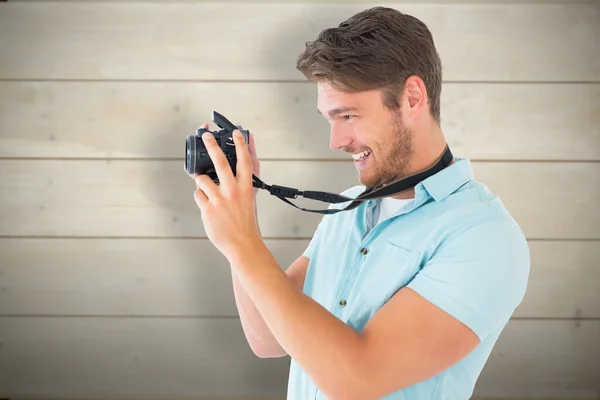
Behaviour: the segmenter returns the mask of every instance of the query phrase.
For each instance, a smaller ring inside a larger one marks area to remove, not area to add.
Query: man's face
[[[377,90],[361,92],[352,94],[339,92],[326,83],[318,82],[318,102],[317,109],[330,123],[330,147],[334,150],[341,150],[351,155],[354,159],[354,163],[358,171],[359,182],[368,187],[383,185],[404,177],[409,166],[412,153],[412,134],[403,123],[399,110],[391,111],[383,104],[381,91]]]

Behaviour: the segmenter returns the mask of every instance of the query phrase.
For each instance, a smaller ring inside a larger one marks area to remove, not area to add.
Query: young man
[[[439,172],[418,183],[413,189],[387,198],[367,201],[355,209],[324,216],[306,251],[284,273],[262,241],[256,221],[252,173],[260,173],[253,140],[247,149],[242,139],[234,139],[240,160],[235,178],[213,139],[204,141],[221,179],[218,187],[207,176],[196,177],[195,199],[201,210],[208,237],[230,261],[241,322],[250,346],[259,357],[291,356],[288,399],[467,399],[500,334],[524,296],[529,274],[529,250],[523,233],[499,199],[474,178],[469,160],[458,158]],[[447,147],[440,125],[441,63],[428,28],[418,19],[391,9],[378,7],[361,12],[334,28],[324,30],[299,56],[298,67],[316,85],[318,93],[317,111],[331,123],[330,148],[346,152],[354,158],[360,184],[344,192],[347,197],[356,197],[367,187],[384,186],[432,166]]]

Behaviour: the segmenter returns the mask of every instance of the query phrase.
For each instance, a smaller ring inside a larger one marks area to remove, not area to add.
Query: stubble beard
[[[393,133],[391,136],[391,141],[387,143],[380,143],[375,153],[377,157],[372,160],[376,162],[370,166],[369,174],[363,175],[359,172],[359,182],[367,187],[377,187],[387,185],[405,177],[410,166],[411,158],[413,151],[413,147],[412,132],[402,124],[400,116],[398,115],[394,117]]]

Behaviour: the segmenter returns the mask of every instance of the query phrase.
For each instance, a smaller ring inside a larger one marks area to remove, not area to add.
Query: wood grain
[[[21,394],[44,396],[48,395],[78,397],[93,395],[166,398],[195,395],[234,396],[271,396],[284,394],[290,358],[272,359],[259,359],[252,352],[246,341],[238,319],[194,319],[44,318],[0,318],[0,335],[3,345],[0,349],[0,387],[7,395],[16,397]]]
[[[314,85],[305,83],[225,82],[36,82],[6,81],[0,84],[0,157],[91,158],[179,158],[184,156],[184,139],[204,122],[211,122],[211,129],[219,129],[211,120],[213,109],[253,132],[260,157],[268,159],[348,159],[346,153],[329,149],[329,123],[316,112],[317,93]],[[444,83],[442,91],[442,128],[453,151],[469,158],[481,160],[563,160],[600,161],[600,84],[494,84]],[[560,107],[556,107],[556,98],[566,99]]]
[[[208,240],[184,239],[0,239],[0,315],[113,316],[133,317],[138,316],[237,317],[238,313],[233,294],[229,263]],[[598,241],[530,241],[531,269],[526,296],[513,316],[517,318],[600,318],[597,284],[600,280],[600,247]],[[266,240],[267,245],[284,270],[306,249],[309,240]]]
[[[524,397],[528,398],[543,397],[547,398],[562,397],[598,398],[600,394],[600,383],[597,378],[600,374],[600,348],[597,344],[600,333],[600,320],[576,321],[524,321],[511,321],[501,336],[478,382],[477,395],[500,397]],[[517,361],[515,352],[519,354]]]
[[[173,161],[29,160],[0,160],[0,235],[23,236],[200,237],[205,235],[199,210],[193,199],[194,183],[184,171],[182,162]],[[600,184],[600,163],[579,163],[473,162],[474,176],[499,196],[530,239],[600,239]],[[356,170],[350,161],[274,161],[262,163],[261,177],[268,183],[289,186],[304,190],[323,190],[336,193],[357,184]],[[261,190],[258,197],[259,221],[263,235],[267,238],[311,238],[322,215],[302,212]],[[300,198],[295,203],[305,207],[324,209],[329,204]]]
[[[354,14],[373,5],[369,3],[335,4],[258,4],[239,3],[232,7],[230,3],[68,3],[4,3],[0,18],[0,44],[4,57],[0,67],[0,79],[12,79],[223,80],[304,80],[295,65],[298,54],[303,50],[305,42],[313,40],[323,28],[335,26]],[[596,5],[550,4],[387,4],[422,20],[430,28],[444,66],[444,79],[448,81],[510,81],[597,82],[600,78],[599,23],[600,8]]]
[[[273,359],[258,359],[251,353],[237,319],[123,318],[26,318],[0,318],[0,386],[7,395],[16,397],[20,394],[85,398],[86,395],[155,398],[169,398],[194,395],[199,396],[285,396],[289,358]],[[521,396],[524,392],[533,397],[570,396],[598,396],[600,388],[597,378],[600,368],[600,348],[597,343],[600,332],[600,321],[510,321],[500,338],[476,386],[475,396]]]
[[[329,150],[329,125],[316,112],[316,91],[295,68],[296,57],[317,33],[374,4],[353,0],[264,1],[145,0],[140,2],[74,0],[40,1],[19,0],[0,3],[0,336],[0,398],[63,399],[285,399],[289,358],[263,360],[252,355],[238,320],[227,262],[206,239],[199,213],[192,197],[193,183],[182,171],[184,139],[217,110],[255,132],[265,182],[337,193],[356,184],[356,171],[346,155]],[[455,156],[473,158],[476,177],[501,197],[530,240],[532,267],[527,294],[498,342],[478,382],[473,399],[600,399],[600,303],[596,285],[600,280],[600,64],[600,6],[596,0],[454,0],[396,1],[384,3],[420,18],[430,27],[443,62],[442,126]],[[260,225],[270,249],[284,269],[303,251],[321,216],[301,212],[261,191],[259,198]],[[299,199],[298,205],[324,209],[328,204]]]

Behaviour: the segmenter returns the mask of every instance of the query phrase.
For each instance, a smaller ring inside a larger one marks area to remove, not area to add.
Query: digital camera
[[[212,131],[203,128],[199,128],[194,135],[187,136],[186,143],[185,169],[190,174],[206,174],[216,183],[218,183],[218,177],[213,164],[202,139],[202,134],[208,131],[212,133],[217,143],[224,153],[235,176],[236,168],[237,159],[235,145],[233,141],[233,132],[237,129],[241,132],[247,145],[249,144],[249,131],[233,124],[222,115],[213,110],[212,120],[222,129],[218,131]]]

